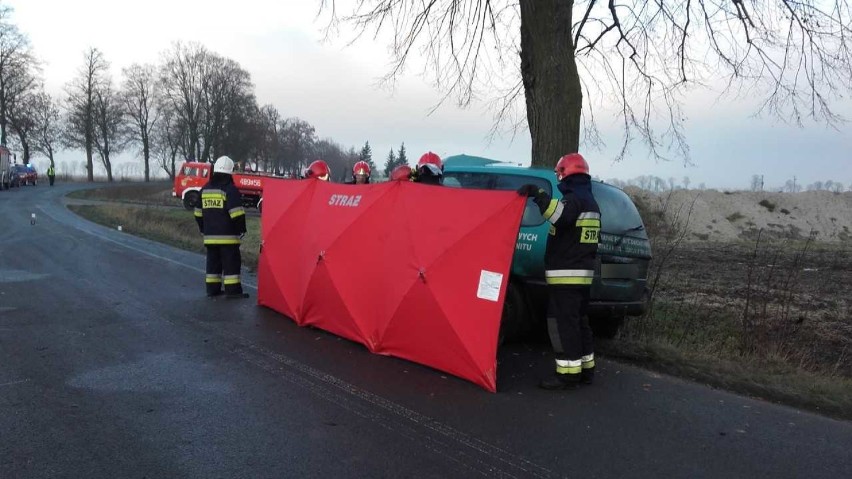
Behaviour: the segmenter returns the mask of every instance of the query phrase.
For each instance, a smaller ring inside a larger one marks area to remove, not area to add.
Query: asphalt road
[[[501,352],[497,394],[414,363],[370,354],[363,347],[317,330],[299,327],[277,313],[255,305],[253,301],[209,300],[203,296],[203,257],[144,240],[81,220],[63,206],[63,195],[77,185],[40,186],[0,192],[0,478],[72,477],[77,478],[478,477],[741,477],[848,477],[852,468],[852,424],[731,394],[602,359],[596,385],[571,392],[549,392],[536,389],[537,376],[550,372],[544,345],[514,345]]]

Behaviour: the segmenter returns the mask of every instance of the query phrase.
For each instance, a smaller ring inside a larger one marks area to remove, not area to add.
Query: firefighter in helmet
[[[555,375],[541,381],[540,386],[545,389],[572,389],[581,383],[592,384],[595,366],[592,334],[586,314],[594,273],[601,221],[600,209],[592,193],[588,162],[578,153],[571,153],[560,158],[554,170],[558,181],[558,189],[563,195],[561,200],[553,199],[546,191],[530,184],[521,186],[517,191],[521,195],[533,198],[545,219],[551,223],[545,254],[545,276],[549,297],[549,304],[547,317],[548,329],[555,354]]]
[[[411,181],[413,171],[411,167],[407,165],[399,165],[392,170],[390,177],[390,181]]]
[[[240,243],[246,231],[245,213],[240,193],[234,184],[232,177],[234,166],[233,160],[226,156],[221,156],[214,162],[212,178],[201,190],[201,206],[195,208],[194,215],[200,230],[204,237],[204,243],[207,252],[206,271],[206,288],[208,297],[214,297],[223,294],[229,298],[243,298],[249,296],[243,292],[240,276],[241,266]]]
[[[371,169],[369,165],[366,161],[357,161],[353,166],[352,171],[353,179],[347,184],[369,184],[371,177]]]
[[[439,185],[443,184],[443,164],[441,158],[436,154],[432,152],[428,152],[420,157],[412,176],[412,181],[426,184]]]
[[[319,159],[312,162],[308,167],[305,172],[304,178],[308,179],[311,178],[315,178],[324,181],[330,181],[330,169],[328,165],[325,161]]]

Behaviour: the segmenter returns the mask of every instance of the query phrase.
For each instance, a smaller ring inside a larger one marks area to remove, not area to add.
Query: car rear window
[[[609,185],[593,182],[593,194],[601,210],[602,224],[608,233],[619,234],[625,234],[638,237],[646,237],[642,220],[637,209],[626,193],[617,188]]]
[[[548,194],[552,194],[551,183],[545,179],[533,176],[513,174],[470,172],[445,172],[443,185],[448,187],[482,189],[508,190],[513,191],[525,184],[533,184],[545,190]],[[522,219],[521,226],[536,226],[541,224],[545,221],[533,199],[528,199]]]

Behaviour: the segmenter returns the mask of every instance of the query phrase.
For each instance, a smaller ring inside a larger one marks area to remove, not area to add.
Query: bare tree
[[[468,105],[478,92],[502,91],[497,103],[497,121],[511,120],[514,102],[524,94],[533,165],[551,165],[562,155],[579,149],[583,124],[587,142],[597,137],[592,107],[614,97],[624,136],[617,159],[622,159],[633,141],[639,138],[656,158],[678,157],[689,163],[689,152],[683,129],[685,119],[680,107],[683,95],[692,88],[722,83],[726,91],[751,96],[763,91],[761,110],[801,124],[803,118],[812,118],[834,124],[839,120],[829,102],[849,91],[852,74],[850,6],[847,0],[782,0],[770,2],[647,1],[641,0],[405,0],[354,0],[354,7],[341,15],[336,0],[321,0],[321,8],[329,14],[329,35],[343,22],[354,26],[360,34],[392,30],[393,65],[386,79],[392,82],[402,72],[414,52],[421,51],[438,86],[461,105]],[[512,63],[516,64],[516,74],[501,82]]]
[[[24,96],[34,88],[37,78],[32,72],[37,63],[32,53],[27,36],[19,31],[17,25],[13,24],[10,19],[13,9],[6,5],[0,5],[0,144],[7,145],[7,139],[10,109],[16,103],[21,104],[19,97]]]
[[[298,118],[291,118],[281,122],[279,129],[279,143],[281,147],[279,156],[276,163],[276,172],[288,173],[295,177],[300,175],[304,167],[312,160],[311,155],[316,153],[315,145],[317,141],[315,129],[311,124]]]
[[[160,79],[161,91],[164,101],[170,106],[174,115],[173,120],[185,133],[181,147],[181,152],[185,158],[192,160],[198,159],[204,161],[208,160],[202,154],[201,132],[203,93],[203,79],[205,72],[205,63],[210,53],[203,46],[194,43],[186,45],[181,43],[175,43],[170,51],[165,53],[165,57],[160,72]]]
[[[179,116],[170,104],[165,103],[158,106],[161,113],[160,120],[154,126],[152,147],[154,156],[157,160],[160,167],[168,174],[169,178],[174,179],[176,172],[176,158],[183,151],[183,147],[186,143],[186,124],[179,120]]]
[[[142,153],[144,168],[144,178],[146,182],[150,181],[150,161],[152,145],[152,133],[156,125],[159,113],[155,106],[157,102],[155,97],[156,71],[154,66],[134,64],[124,69],[123,73],[125,77],[121,94],[125,115],[128,120],[128,127],[125,135],[130,143],[136,145]]]
[[[93,154],[95,146],[95,106],[97,93],[105,82],[109,66],[102,53],[96,48],[91,48],[85,52],[85,63],[80,69],[76,78],[66,85],[66,101],[67,119],[64,140],[65,146],[72,149],[81,148],[86,151],[86,158],[87,178],[90,182],[94,180],[93,163]]]
[[[684,189],[689,189],[690,182],[691,182],[689,177],[688,176],[684,176],[682,181],[684,186]]]
[[[122,151],[126,144],[126,141],[122,134],[122,128],[125,122],[122,101],[118,93],[114,91],[110,81],[106,80],[95,93],[94,114],[95,131],[94,138],[94,143],[107,174],[107,180],[112,183],[113,179],[111,156]]]
[[[281,120],[279,111],[272,105],[265,105],[258,110],[257,124],[260,133],[257,143],[257,149],[255,169],[270,172],[274,166],[275,158],[278,156],[280,148],[278,132]]]
[[[751,185],[750,187],[751,191],[762,191],[763,187],[763,175],[758,175],[756,174],[752,176],[751,181]]]
[[[60,145],[63,133],[63,126],[61,123],[61,117],[60,108],[57,102],[48,94],[42,91],[38,93],[33,104],[34,117],[36,126],[33,133],[32,146],[33,153],[44,155],[50,160],[50,165],[55,168],[54,154]]]
[[[14,146],[22,151],[22,164],[29,164],[31,161],[31,135],[37,128],[37,103],[40,90],[36,89],[37,83],[31,82],[32,87],[9,99],[7,106],[7,119],[10,130],[14,134],[13,141]]]

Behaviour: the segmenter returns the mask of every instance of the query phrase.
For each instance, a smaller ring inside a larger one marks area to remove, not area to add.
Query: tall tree
[[[624,135],[618,159],[623,158],[632,142],[639,138],[656,157],[675,155],[689,162],[689,152],[684,133],[681,99],[691,88],[719,84],[731,92],[763,92],[761,110],[798,123],[807,117],[833,124],[839,120],[830,103],[852,90],[852,26],[849,0],[790,0],[742,2],[611,0],[402,0],[357,0],[353,9],[341,17],[336,0],[321,0],[322,7],[331,14],[330,29],[342,22],[356,26],[359,34],[391,29],[393,65],[386,79],[392,81],[402,72],[413,51],[423,51],[438,86],[461,105],[468,105],[479,91],[499,91],[497,121],[512,121],[513,106],[523,93],[526,113],[524,117],[532,140],[531,156],[533,165],[551,166],[562,154],[578,151],[581,139],[594,143],[598,137],[591,105],[614,99]],[[501,82],[512,63],[517,74]]]
[[[98,89],[95,93],[94,116],[95,131],[94,138],[94,143],[102,163],[106,171],[108,182],[113,182],[113,175],[111,158],[113,154],[120,153],[126,145],[126,141],[122,134],[123,126],[125,122],[122,101],[118,93],[113,90],[111,81],[107,79]]]
[[[386,159],[384,167],[384,173],[385,177],[390,177],[390,175],[393,170],[397,165],[397,160],[396,155],[393,149],[390,149],[389,153]]]
[[[397,156],[397,165],[406,165],[408,164],[408,160],[405,147],[403,142],[400,146]]]
[[[61,122],[60,106],[51,96],[43,91],[40,91],[36,96],[33,109],[35,121],[35,128],[32,137],[32,149],[33,153],[40,154],[48,158],[52,167],[56,168],[54,154],[60,146],[63,133],[63,126]]]
[[[297,177],[301,174],[302,170],[313,158],[308,157],[315,152],[316,135],[315,128],[309,123],[298,118],[291,118],[281,122],[278,133],[280,148],[275,171]]]
[[[202,154],[202,143],[201,139],[203,107],[203,84],[206,64],[210,55],[206,48],[197,43],[185,44],[177,42],[173,45],[171,50],[165,53],[160,71],[160,91],[165,102],[169,104],[175,116],[173,120],[185,133],[181,147],[181,151],[184,157],[190,160],[208,161]]]
[[[160,114],[156,107],[155,88],[157,80],[155,66],[134,64],[123,70],[124,80],[120,97],[122,101],[125,117],[128,121],[125,136],[130,143],[138,147],[142,155],[144,167],[144,178],[146,182],[150,181],[150,161],[152,145],[152,133],[156,126]]]
[[[65,146],[72,149],[81,148],[85,150],[86,158],[87,178],[89,182],[94,181],[93,163],[93,154],[95,146],[95,136],[96,132],[95,113],[97,93],[105,82],[109,66],[102,53],[96,48],[91,48],[86,51],[84,58],[84,64],[78,71],[77,77],[66,85],[66,108],[67,114],[66,129],[64,139]]]
[[[9,110],[20,96],[26,95],[31,90],[36,79],[32,72],[36,64],[28,39],[11,20],[12,8],[6,5],[0,5],[0,144],[6,145],[8,137]]]
[[[28,87],[20,91],[15,96],[10,96],[7,102],[7,112],[6,116],[10,130],[13,134],[13,143],[15,147],[20,149],[22,153],[22,164],[29,164],[31,161],[31,135],[37,127],[37,123],[36,112],[38,97],[41,92],[41,85],[34,79],[26,82]]]
[[[176,158],[181,153],[186,142],[186,127],[185,123],[179,120],[179,116],[175,111],[174,107],[169,103],[165,102],[157,104],[160,112],[160,120],[155,124],[152,136],[153,154],[156,159],[159,166],[168,174],[169,178],[174,179],[176,172]]]
[[[376,166],[372,158],[372,149],[368,141],[367,141],[360,151],[359,156],[359,161],[365,161],[370,167],[371,171],[375,170]]]

